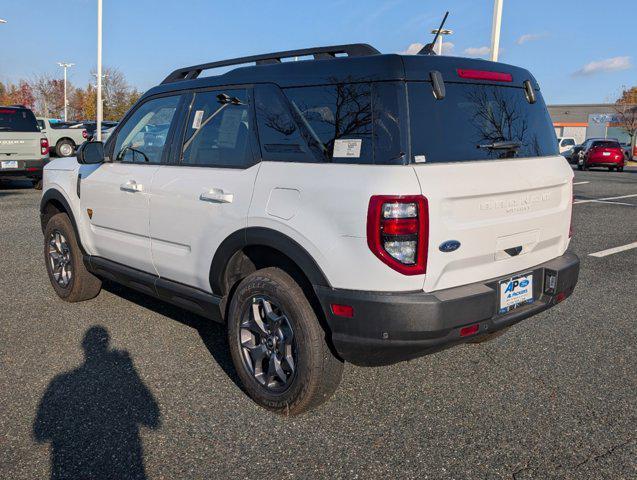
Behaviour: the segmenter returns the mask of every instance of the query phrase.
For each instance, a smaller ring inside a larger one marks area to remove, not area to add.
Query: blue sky
[[[430,41],[429,29],[436,27],[446,9],[451,11],[447,26],[455,31],[445,49],[453,56],[486,56],[490,38],[493,0],[330,0],[310,1],[236,0],[104,0],[104,63],[121,69],[132,84],[144,91],[159,82],[174,68],[195,63],[272,51],[342,43],[367,42],[385,53],[405,51],[412,44]],[[538,78],[547,103],[588,103],[609,101],[615,98],[622,85],[637,85],[637,0],[504,0],[501,61],[527,67]],[[0,26],[0,80],[14,81],[22,77],[29,78],[40,73],[61,74],[57,61],[77,63],[70,71],[70,80],[85,86],[96,63],[96,0],[0,0],[0,17],[9,22]]]

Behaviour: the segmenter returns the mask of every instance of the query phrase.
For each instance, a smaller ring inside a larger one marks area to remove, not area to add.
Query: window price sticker
[[[362,139],[337,139],[334,143],[333,158],[359,158],[361,150],[362,143]]]

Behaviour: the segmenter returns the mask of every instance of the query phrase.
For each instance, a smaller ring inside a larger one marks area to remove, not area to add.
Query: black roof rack
[[[278,52],[266,54],[249,56],[213,62],[186,67],[175,70],[163,80],[162,84],[171,83],[184,80],[188,80],[197,78],[203,70],[255,62],[257,65],[274,64],[281,63],[281,58],[290,58],[300,56],[307,56],[311,55],[316,59],[327,59],[336,57],[339,54],[345,54],[349,57],[374,55],[381,53],[373,47],[367,44],[345,44],[347,45],[328,46]]]

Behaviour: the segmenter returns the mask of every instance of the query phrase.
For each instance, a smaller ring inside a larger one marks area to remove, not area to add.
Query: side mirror
[[[78,163],[83,164],[98,164],[104,162],[104,144],[101,142],[83,142],[77,150],[76,155]]]

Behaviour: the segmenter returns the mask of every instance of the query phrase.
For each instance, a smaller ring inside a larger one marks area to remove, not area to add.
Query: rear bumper
[[[384,365],[414,358],[441,350],[484,334],[495,332],[549,308],[571,295],[578,280],[579,260],[576,255],[569,253],[540,265],[496,279],[438,291],[432,293],[418,292],[368,292],[315,287],[329,326],[334,347],[340,356],[345,360],[358,365]],[[499,282],[519,274],[525,274],[533,272],[533,303],[520,307],[505,314],[498,314]],[[352,306],[354,310],[354,318],[346,318],[334,315],[331,310],[330,304],[340,304]],[[478,323],[478,333],[464,338],[460,334],[460,328]],[[556,275],[556,286],[551,290],[545,284],[549,274]]]
[[[44,165],[48,162],[49,158],[47,157],[43,159],[27,160],[17,160],[18,168],[0,168],[0,178],[25,178],[38,180],[42,179]],[[9,159],[0,159],[3,161],[12,161]]]

